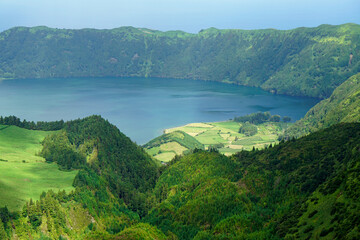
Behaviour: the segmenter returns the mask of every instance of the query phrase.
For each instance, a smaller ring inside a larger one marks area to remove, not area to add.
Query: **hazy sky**
[[[113,28],[124,26],[144,27],[159,30],[183,30],[189,32],[197,32],[202,29],[213,27],[219,28],[256,29],[268,28],[289,29],[303,26],[312,27],[322,24],[341,24],[351,22],[360,24],[360,0],[130,0],[19,0],[0,0],[0,31],[16,26],[36,26],[43,25],[60,28]]]

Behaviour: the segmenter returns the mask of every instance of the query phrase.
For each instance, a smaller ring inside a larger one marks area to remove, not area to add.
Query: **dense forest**
[[[161,175],[154,190],[158,202],[145,219],[165,232],[172,231],[181,239],[315,239],[319,237],[330,239],[355,239],[359,237],[359,202],[356,198],[359,193],[358,176],[360,124],[341,124],[297,140],[286,142],[261,151],[243,151],[229,158],[214,152],[199,151],[174,162]]]
[[[309,110],[305,116],[288,129],[286,130],[285,135],[286,138],[293,137],[299,137],[305,135],[341,122],[359,122],[360,120],[360,72],[347,80],[336,89],[330,97],[322,101]]]
[[[212,28],[200,31],[197,35],[178,31],[163,32],[140,28],[126,27],[109,30],[84,29],[78,30],[55,29],[44,27],[27,28],[23,27],[13,28],[0,33],[0,78],[88,77],[129,76],[183,78],[219,81],[250,86],[257,86],[275,93],[323,98],[330,96],[334,89],[352,75],[360,71],[360,49],[358,43],[360,39],[360,26],[355,24],[347,24],[338,26],[324,25],[314,28],[300,28],[283,31],[270,29],[262,30],[220,30]]]
[[[64,172],[74,168],[80,170],[74,180],[75,190],[69,193],[62,191],[56,193],[52,191],[44,192],[37,201],[29,200],[20,212],[10,212],[6,207],[0,208],[0,239],[202,239],[314,239],[318,238],[331,239],[358,239],[360,235],[359,227],[360,221],[359,182],[360,123],[342,123],[301,138],[279,143],[264,150],[242,151],[230,157],[225,156],[212,149],[208,151],[196,149],[184,156],[176,156],[167,166],[160,166],[146,154],[142,148],[134,144],[114,126],[99,116],[92,116],[87,118],[66,122],[61,130],[53,132],[44,139],[41,154],[49,163],[55,161]]]

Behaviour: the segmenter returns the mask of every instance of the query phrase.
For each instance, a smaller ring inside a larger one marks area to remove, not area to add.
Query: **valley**
[[[160,240],[291,239],[360,239],[360,68],[359,53],[360,25],[344,24],[336,26],[327,25],[289,30],[233,30],[205,29],[196,34],[179,31],[164,32],[142,28],[126,27],[107,30],[83,29],[77,30],[42,27],[16,27],[0,33],[0,140],[0,239],[68,240],[73,239],[156,239]]]

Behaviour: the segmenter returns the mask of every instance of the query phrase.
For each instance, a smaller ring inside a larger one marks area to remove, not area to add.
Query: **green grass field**
[[[152,140],[143,146],[146,152],[153,157],[161,162],[168,162],[176,155],[181,155],[192,149],[198,148],[199,149],[204,149],[204,146],[197,140],[189,134],[184,132],[175,130],[164,134]]]
[[[45,160],[35,154],[40,151],[42,147],[40,143],[44,138],[47,135],[52,132],[38,131],[28,130],[24,129],[14,126],[8,126],[0,125],[0,159],[2,159],[14,162],[21,162],[24,160],[28,162],[42,162]]]
[[[31,163],[5,162],[0,161],[0,207],[7,206],[11,210],[20,210],[23,206],[26,200],[32,199],[34,200],[38,200],[42,192],[51,189],[55,191],[64,189],[68,192],[73,189],[72,184],[77,171],[65,172],[59,170],[57,164],[51,164],[43,162]]]
[[[173,152],[165,152],[163,153],[158,154],[154,157],[158,160],[162,162],[168,162],[175,157],[176,154]]]
[[[193,123],[178,127],[165,130],[165,134],[175,133],[180,131],[186,133],[202,144],[207,148],[211,146],[217,147],[220,152],[227,155],[231,155],[242,150],[250,150],[254,147],[260,149],[271,144],[275,144],[278,142],[278,138],[291,123],[269,122],[257,125],[256,126],[258,130],[254,136],[247,136],[239,132],[239,128],[243,125],[241,123],[230,121],[226,121],[224,122],[200,123]],[[157,159],[164,162],[170,161],[174,154],[180,154],[182,150],[184,153],[184,149],[179,150],[179,146],[175,144],[168,144],[172,139],[168,139],[167,143],[159,146],[149,147],[146,151]],[[172,152],[173,154],[163,154]]]
[[[41,193],[50,189],[57,191],[62,189],[69,191],[73,189],[72,184],[73,180],[78,171],[67,172],[58,170],[58,165],[46,163],[42,157],[36,155],[42,148],[41,142],[45,136],[52,132],[28,130],[13,126],[6,126],[0,125],[0,207],[6,206],[11,210],[19,210],[24,205],[25,201],[31,198],[35,200],[39,199]]]

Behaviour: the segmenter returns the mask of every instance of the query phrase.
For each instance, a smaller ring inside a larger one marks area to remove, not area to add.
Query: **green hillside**
[[[161,237],[166,236],[154,227],[139,223],[140,216],[145,215],[150,204],[146,199],[149,195],[159,174],[158,166],[143,150],[118,130],[115,126],[98,116],[92,116],[84,119],[80,119],[63,123],[63,129],[45,134],[41,138],[33,133],[38,131],[21,129],[14,126],[8,126],[4,130],[13,128],[19,131],[32,133],[33,138],[29,137],[21,140],[31,147],[37,136],[40,140],[36,141],[39,157],[42,161],[43,166],[20,162],[15,167],[17,174],[10,167],[1,169],[1,181],[4,185],[1,196],[8,208],[0,205],[0,237],[4,239],[1,232],[2,228],[6,229],[8,237],[19,239],[40,239],[49,237],[53,239],[113,239],[115,233],[124,236],[141,236],[148,234],[152,236]],[[19,193],[32,196],[37,195],[31,200],[20,204],[17,199]],[[71,192],[59,191],[62,182],[68,182]],[[50,189],[48,181],[54,180],[51,186],[53,190],[46,193],[41,192]],[[3,140],[16,143],[21,141],[12,140],[10,135]],[[16,208],[10,208],[12,201],[17,203]],[[16,213],[9,213],[8,209],[21,211]],[[23,190],[23,183],[31,182],[25,186],[27,191]],[[9,160],[0,164],[10,164]]]
[[[200,31],[197,35],[178,31],[163,32],[140,28],[125,27],[108,30],[85,29],[79,30],[55,29],[44,27],[27,28],[23,27],[13,28],[0,33],[0,78],[90,77],[117,76],[137,76],[200,79],[260,87],[269,91],[283,94],[324,98],[330,96],[334,89],[352,75],[360,71],[360,48],[358,43],[360,39],[360,26],[355,24],[346,24],[337,26],[324,25],[314,28],[300,28],[283,31],[270,29],[262,30],[220,30],[212,28]]]
[[[288,137],[296,136],[297,137],[305,135],[341,122],[360,122],[360,72],[347,80],[336,89],[330,97],[322,101],[309,110],[305,117],[295,123],[295,124],[285,131],[285,136]]]
[[[157,202],[145,220],[159,227],[163,232],[172,231],[181,239],[337,239],[356,239],[360,236],[359,225],[360,212],[359,191],[359,174],[360,124],[341,124],[297,140],[286,142],[262,151],[241,152],[229,158],[217,153],[200,152],[187,156],[171,164],[160,177],[154,190]]]
[[[145,193],[151,189],[154,185],[159,173],[157,164],[145,152],[142,148],[133,143],[130,139],[120,132],[118,128],[99,116],[93,116],[82,119],[66,122],[63,130],[55,133],[46,137],[43,142],[43,148],[40,154],[49,162],[57,162],[63,169],[81,169],[75,180],[74,185],[79,187],[86,186],[96,190],[101,186],[106,188],[109,193],[121,198],[135,211],[142,212],[146,210]],[[107,194],[104,188],[100,194]],[[99,178],[95,182],[94,177]]]
[[[181,155],[187,153],[188,153],[192,150],[197,149],[204,149],[203,145],[193,137],[186,133],[182,131],[176,131],[164,134],[152,140],[143,146],[146,152],[151,155],[158,160],[163,162],[167,162],[177,155]]]
[[[57,164],[53,164],[45,163],[45,159],[37,155],[42,149],[41,143],[44,138],[53,132],[28,130],[13,126],[0,125],[0,203],[0,207],[6,206],[11,210],[20,210],[28,199],[38,200],[42,192],[51,189],[55,191],[64,190],[68,192],[74,189],[72,186],[73,181],[78,171],[65,172],[59,170]]]
[[[78,169],[73,183],[74,190],[70,192],[49,191],[41,194],[34,191],[31,195],[40,194],[38,198],[27,202],[16,212],[0,207],[0,239],[185,239],[358,239],[360,235],[359,227],[360,211],[360,168],[360,123],[343,123],[312,133],[307,136],[278,144],[261,150],[243,151],[228,157],[212,149],[208,151],[196,149],[190,154],[175,158],[165,166],[158,166],[144,150],[132,142],[114,126],[99,116],[92,116],[82,119],[66,122],[63,129],[46,135],[40,153],[49,163],[39,162],[49,167],[45,169],[31,167],[30,163],[1,161],[0,164],[16,163],[18,174],[28,171],[30,177],[38,174],[46,178],[54,174],[60,183],[66,172],[57,169]],[[16,199],[16,190],[22,182],[7,168],[1,172],[1,181],[6,180],[8,185],[13,184],[14,189],[6,189],[7,194],[1,194],[2,198],[13,195],[12,200]],[[37,139],[36,131],[11,126],[4,129],[33,134],[23,142],[31,146],[31,139]],[[46,184],[34,179],[30,190]],[[160,138],[153,142],[162,143]]]
[[[143,146],[146,152],[161,162],[168,162],[176,156],[186,154],[195,149],[217,149],[219,152],[228,156],[243,150],[250,150],[253,148],[261,149],[278,142],[279,137],[283,135],[285,130],[293,124],[290,123],[280,122],[280,116],[276,115],[272,116],[268,113],[255,113],[246,116],[235,118],[237,120],[219,122],[203,123],[191,123],[186,125],[165,130],[164,134],[152,140]],[[261,121],[250,123],[252,118],[258,120],[262,117],[266,118]],[[258,119],[253,116],[258,116]]]
[[[41,143],[44,138],[52,132],[45,131],[38,131],[28,130],[14,126],[0,125],[0,153],[1,159],[13,162],[21,162],[24,160],[27,162],[44,162],[43,158],[37,155],[42,149]]]

